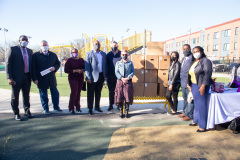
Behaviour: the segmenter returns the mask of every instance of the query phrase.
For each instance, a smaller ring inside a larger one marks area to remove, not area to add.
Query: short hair
[[[43,40],[39,43],[47,43],[47,44],[49,43],[45,40]]]
[[[22,37],[26,37],[29,38],[25,35],[21,35],[19,38],[19,41]]]
[[[122,53],[124,52],[127,53],[129,52],[125,49],[124,48],[121,52]]]
[[[191,48],[189,44],[184,44],[183,47],[186,46],[188,46],[191,51]]]
[[[118,44],[115,40],[114,42],[113,40],[112,45],[113,43]]]
[[[71,52],[76,51],[78,54],[78,49],[74,48],[73,48]]]

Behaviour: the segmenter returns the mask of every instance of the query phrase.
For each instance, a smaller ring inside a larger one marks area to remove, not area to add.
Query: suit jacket
[[[21,51],[20,46],[13,46],[15,47],[10,47],[10,48],[7,53],[6,64],[6,71],[7,79],[13,79],[17,84],[17,82],[21,82],[24,78],[24,70],[25,68],[23,56]],[[32,71],[31,70],[32,59],[33,51],[31,49],[27,48],[28,58],[29,62],[29,69],[30,75]],[[29,77],[31,81],[31,77],[29,75]]]
[[[60,62],[56,54],[50,51],[48,51],[48,55],[46,57],[41,51],[33,54],[32,63],[32,72],[33,70],[32,77],[33,81],[38,80],[38,88],[41,89],[48,89],[50,86],[50,88],[58,86],[57,85],[57,83],[55,74],[60,67]],[[46,69],[51,68],[49,67],[54,67],[55,69],[55,71],[49,73],[43,76],[41,76],[40,72]]]
[[[168,76],[169,81],[171,81],[170,85],[171,83],[173,86],[176,82],[180,82],[180,73],[181,65],[179,61],[177,61],[175,65],[173,66],[175,67],[170,67],[169,70],[169,78]]]
[[[190,55],[188,60],[184,61],[186,62],[183,61],[185,60],[185,56],[182,60],[182,63],[185,62],[184,63],[183,65],[181,63],[180,79],[181,77],[181,87],[183,88],[187,88],[188,80],[188,74],[190,67],[191,66],[193,61],[192,60],[192,55]]]
[[[94,50],[90,50],[92,51],[86,53],[85,60],[85,70],[86,80],[91,79],[92,82],[97,82],[99,77],[99,65],[98,65],[99,63],[96,55],[95,54]],[[107,69],[106,54],[105,52],[101,51],[102,57],[102,69],[104,77],[105,80],[107,76],[106,73]]]
[[[197,83],[197,84],[200,88],[202,84],[207,85],[211,85],[212,83],[212,77],[211,79],[212,73],[212,62],[208,59],[205,57],[204,57],[200,59],[198,64],[195,66],[194,71],[196,77]],[[191,77],[188,73],[188,83],[191,87],[192,82],[191,81]]]

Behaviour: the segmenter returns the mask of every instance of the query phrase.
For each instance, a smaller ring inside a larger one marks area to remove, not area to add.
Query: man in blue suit
[[[95,110],[99,112],[103,112],[100,108],[100,103],[101,93],[104,81],[106,78],[106,69],[107,65],[106,60],[106,53],[100,50],[100,42],[98,41],[94,41],[93,44],[93,50],[90,50],[92,51],[86,53],[85,60],[85,72],[87,83],[87,101],[89,110],[89,114],[91,115],[93,114],[92,110],[93,108],[94,96],[95,94]]]

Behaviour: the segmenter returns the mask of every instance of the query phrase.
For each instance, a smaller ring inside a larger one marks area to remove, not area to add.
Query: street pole
[[[7,53],[7,47],[6,36],[5,32],[9,31],[5,28],[3,28],[4,35],[5,39],[5,64],[6,66]]]
[[[60,77],[62,77],[62,56],[63,46],[60,52]]]
[[[190,27],[189,34],[189,45],[191,45],[190,42],[191,30],[191,29]]]
[[[146,55],[146,48],[145,50],[146,46],[146,29],[144,29],[144,39],[143,50],[143,54]]]

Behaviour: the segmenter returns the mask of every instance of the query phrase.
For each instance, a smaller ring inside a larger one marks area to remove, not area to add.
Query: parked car
[[[232,70],[234,66],[238,66],[240,64],[238,63],[230,63],[232,64],[228,65],[227,71],[231,73]]]
[[[217,60],[213,60],[215,61],[212,61],[213,72],[221,72],[225,71],[226,67],[227,69],[226,64],[222,64],[221,61]]]

